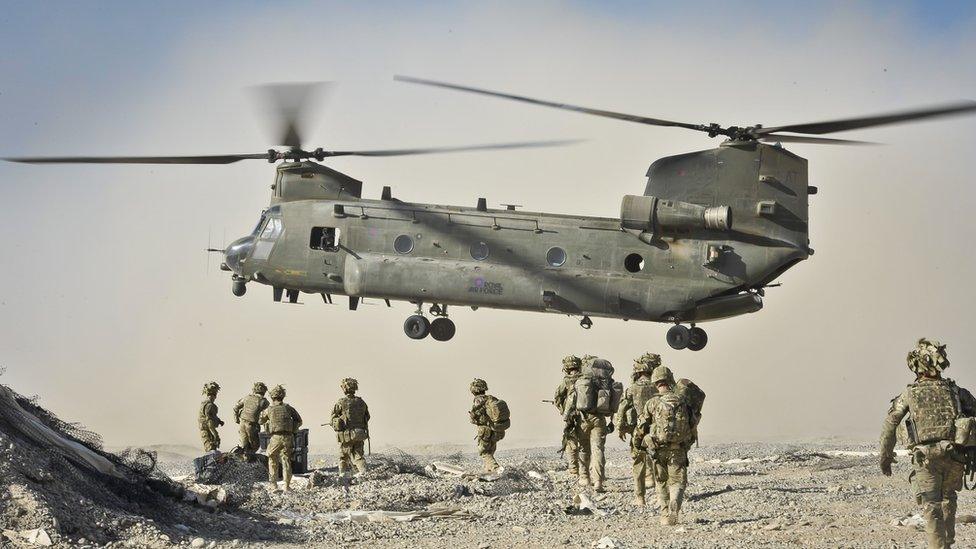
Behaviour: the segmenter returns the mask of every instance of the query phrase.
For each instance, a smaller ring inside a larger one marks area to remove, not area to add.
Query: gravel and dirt
[[[153,447],[157,461],[146,466],[146,454],[129,452],[122,456],[96,448],[126,473],[120,478],[109,478],[57,450],[31,440],[0,415],[0,547],[74,546],[139,547],[407,547],[671,547],[694,548],[810,547],[919,547],[925,539],[907,481],[910,466],[901,457],[890,480],[879,473],[872,444],[817,442],[789,444],[707,444],[693,450],[688,495],[680,525],[660,527],[653,505],[641,510],[632,505],[629,453],[616,447],[608,450],[607,493],[588,494],[597,510],[580,511],[573,498],[581,492],[553,448],[502,449],[497,456],[506,469],[499,479],[486,480],[435,470],[431,464],[476,471],[481,461],[468,449],[449,445],[402,450],[387,448],[369,457],[371,469],[364,477],[347,482],[337,476],[335,455],[313,455],[313,473],[296,478],[293,492],[272,492],[259,465],[229,461],[218,485],[193,484],[190,448]],[[971,491],[960,493],[958,547],[976,547],[976,506]],[[95,447],[91,439],[79,442]]]

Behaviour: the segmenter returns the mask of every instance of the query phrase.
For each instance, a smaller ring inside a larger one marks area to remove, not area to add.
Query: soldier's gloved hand
[[[621,441],[625,441],[626,440],[626,436],[622,429],[618,431],[618,436]]]
[[[218,420],[218,424],[219,426],[223,426],[225,424],[222,420]]]
[[[608,434],[613,432],[614,430],[614,425],[611,421],[607,426],[607,432]]]
[[[894,462],[894,458],[890,457],[882,457],[880,461],[880,468],[882,473],[886,476],[892,476],[892,463]]]

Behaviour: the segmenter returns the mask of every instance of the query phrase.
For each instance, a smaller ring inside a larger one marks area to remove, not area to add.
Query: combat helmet
[[[671,385],[675,383],[673,374],[670,369],[665,366],[658,366],[653,371],[651,378],[651,382],[656,385],[658,383],[663,381]]]
[[[482,394],[487,392],[488,386],[486,381],[482,379],[476,378],[470,383],[470,391],[475,394]]]
[[[216,395],[220,389],[219,384],[214,381],[211,381],[206,383],[203,387],[203,391],[202,391],[204,395],[209,396]]]
[[[569,355],[564,357],[562,361],[562,367],[564,372],[568,372],[581,369],[582,362],[581,358],[574,355]]]
[[[340,383],[340,387],[344,394],[348,394],[356,392],[358,389],[358,381],[353,378],[344,378]]]
[[[937,340],[931,340],[927,338],[922,338],[918,340],[916,347],[908,354],[907,361],[909,369],[919,376],[938,377],[950,364],[946,352],[946,346]]]
[[[254,383],[252,390],[253,393],[263,396],[267,391],[268,389],[265,383],[259,381],[259,382]]]
[[[283,400],[286,394],[284,387],[280,385],[276,385],[275,387],[271,388],[269,392],[269,396],[274,400]]]

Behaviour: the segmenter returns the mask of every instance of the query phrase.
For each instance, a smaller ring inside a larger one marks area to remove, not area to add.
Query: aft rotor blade
[[[303,82],[299,83],[277,83],[253,87],[269,118],[269,122],[275,129],[276,133],[273,137],[276,145],[286,146],[293,149],[300,149],[303,141],[303,130],[314,113],[311,112],[322,97],[329,84],[324,82]]]
[[[425,85],[507,99],[526,103],[582,113],[609,118],[649,125],[672,127],[680,127],[695,130],[708,132],[711,128],[705,125],[686,123],[622,113],[542,100],[511,94],[419,78],[398,75],[393,78],[398,81]]]
[[[12,162],[38,164],[73,163],[114,164],[227,164],[248,159],[268,159],[268,153],[261,153],[257,154],[223,155],[193,156],[138,156],[104,157],[79,156],[73,157],[19,157],[3,158],[3,160]]]
[[[772,134],[759,136],[761,141],[767,143],[785,142],[815,144],[840,145],[879,145],[879,143],[863,141],[838,139],[815,137]]]
[[[786,132],[812,134],[824,134],[848,130],[878,126],[931,118],[965,114],[976,110],[976,101],[964,101],[926,108],[909,110],[856,118],[810,123],[758,128],[753,132],[758,136],[764,135],[775,132]]]
[[[371,150],[347,151],[323,151],[324,157],[346,156],[384,157],[458,152],[492,150],[515,149],[561,146],[579,143],[581,140],[554,140],[550,141],[542,141],[488,144],[451,147],[440,147],[405,149]]]

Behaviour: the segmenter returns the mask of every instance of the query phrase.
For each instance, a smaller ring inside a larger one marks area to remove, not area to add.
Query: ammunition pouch
[[[976,417],[961,417],[955,420],[954,437],[954,444],[960,447],[969,448],[976,448]]]
[[[369,438],[368,433],[365,429],[355,428],[337,432],[337,438],[340,443],[349,443],[364,442]]]
[[[345,427],[346,427],[345,422],[341,417],[337,417],[332,420],[331,425],[334,430],[338,433],[340,433],[346,430]]]

